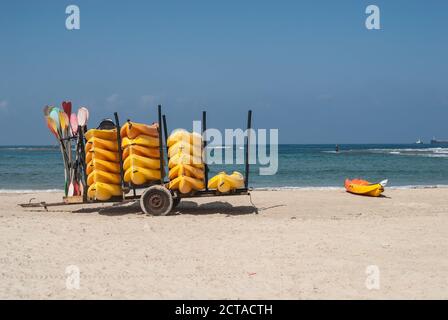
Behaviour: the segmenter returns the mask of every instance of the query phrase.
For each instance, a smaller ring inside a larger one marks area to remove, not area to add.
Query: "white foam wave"
[[[382,148],[362,149],[358,149],[342,150],[338,153],[348,153],[357,154],[364,153],[385,154],[403,156],[416,156],[421,157],[444,158],[448,158],[448,148],[437,147],[433,148]],[[337,153],[334,151],[321,151],[327,153]]]
[[[47,193],[64,192],[63,190],[59,189],[0,189],[0,194],[20,194],[39,193]]]
[[[216,146],[211,145],[207,146],[207,148],[212,149],[228,149],[232,147],[230,146]]]
[[[318,187],[304,186],[299,187],[295,186],[287,186],[283,187],[257,187],[252,190],[259,191],[271,191],[294,190],[308,190],[313,191],[313,190],[317,191],[334,190],[345,190],[345,187],[325,186]],[[448,185],[405,185],[401,186],[389,186],[385,189],[431,189],[444,188],[448,188]]]
[[[14,151],[49,151],[58,150],[58,148],[49,146],[47,147],[4,147],[0,148],[0,152],[1,150]]]
[[[253,190],[260,191],[273,191],[292,190],[340,190],[344,189],[343,187],[327,186],[314,187],[308,186],[310,187],[302,186],[285,186],[283,187],[257,187],[253,188]]]

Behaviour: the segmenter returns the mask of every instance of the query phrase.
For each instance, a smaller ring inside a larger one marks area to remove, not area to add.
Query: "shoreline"
[[[290,191],[301,190],[306,191],[345,190],[344,186],[286,186],[284,187],[254,187],[249,189],[252,191]],[[61,193],[65,191],[62,189],[0,189],[0,195],[5,194],[26,194],[49,193]],[[388,190],[403,190],[426,189],[448,189],[448,184],[443,184],[441,185],[419,185],[387,186],[385,193]]]
[[[446,231],[448,227],[448,190],[444,188],[386,190],[385,197],[375,198],[352,195],[342,190],[307,190],[253,191],[251,196],[219,197],[183,200],[172,215],[155,217],[142,214],[138,204],[91,203],[61,207],[23,209],[16,204],[29,202],[30,195],[38,201],[59,201],[63,193],[0,194],[0,269],[0,298],[9,299],[303,299],[447,299],[448,245]],[[366,288],[366,267],[378,266],[381,273],[381,285],[377,291]],[[81,283],[79,291],[66,288],[66,267],[79,266]],[[251,205],[252,200],[258,211]]]

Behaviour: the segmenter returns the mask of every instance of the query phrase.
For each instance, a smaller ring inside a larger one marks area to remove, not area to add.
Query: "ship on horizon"
[[[434,138],[430,140],[430,144],[433,145],[448,145],[448,140],[439,140],[434,137],[432,137]]]

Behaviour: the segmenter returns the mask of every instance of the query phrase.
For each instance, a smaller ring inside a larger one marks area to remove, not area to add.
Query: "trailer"
[[[114,113],[114,122],[117,129],[117,139],[120,169],[121,185],[124,194],[120,197],[113,197],[106,201],[91,200],[87,198],[87,189],[82,197],[64,197],[63,202],[48,203],[44,202],[31,202],[19,205],[25,208],[34,208],[39,207],[47,210],[48,207],[73,205],[77,204],[104,203],[126,203],[138,201],[143,212],[147,214],[157,216],[169,214],[180,202],[183,199],[190,198],[221,197],[250,195],[249,180],[250,163],[249,160],[250,130],[252,126],[252,111],[249,110],[247,116],[247,132],[244,143],[244,165],[245,169],[244,178],[244,187],[239,189],[233,190],[227,193],[221,193],[216,190],[209,190],[208,186],[209,174],[207,159],[204,159],[205,186],[204,190],[193,191],[187,194],[183,194],[175,190],[171,190],[166,186],[170,183],[165,178],[165,163],[164,150],[168,151],[167,139],[168,141],[168,131],[166,115],[162,114],[162,106],[158,105],[157,109],[158,117],[160,167],[161,179],[144,185],[136,185],[124,182],[124,174],[122,154],[122,141],[120,133],[120,120],[117,112]],[[204,135],[207,129],[207,114],[205,110],[202,113],[202,124],[203,150],[208,146]],[[137,194],[137,190],[142,190],[141,196]],[[166,157],[168,161],[168,152]]]

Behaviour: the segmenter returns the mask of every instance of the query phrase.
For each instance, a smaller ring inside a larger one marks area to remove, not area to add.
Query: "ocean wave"
[[[211,149],[228,149],[232,147],[230,146],[217,146],[209,145],[211,146],[206,146],[206,148]]]
[[[433,148],[381,148],[361,149],[357,149],[341,150],[338,152],[334,151],[321,151],[327,153],[338,153],[361,154],[369,153],[372,154],[382,154],[404,156],[417,156],[421,157],[444,158],[448,158],[448,148],[437,147]]]
[[[0,194],[20,194],[39,193],[49,193],[60,192],[64,192],[64,190],[58,189],[0,189]]]
[[[321,187],[313,186],[285,186],[281,187],[257,187],[253,188],[253,190],[258,191],[273,191],[292,190],[343,190],[344,188],[345,187],[327,186],[319,186]]]
[[[0,151],[4,150],[9,151],[50,151],[59,150],[59,147],[54,147],[48,146],[46,147],[0,147]]]
[[[329,190],[345,190],[345,188],[341,186],[342,187],[328,186],[318,186],[320,187],[312,186],[286,186],[282,187],[256,187],[252,189],[255,191],[272,191],[295,190],[324,191]],[[402,186],[387,186],[386,189],[393,189],[391,190],[399,189],[397,190],[404,189],[441,189],[448,188],[448,185],[404,185]]]

